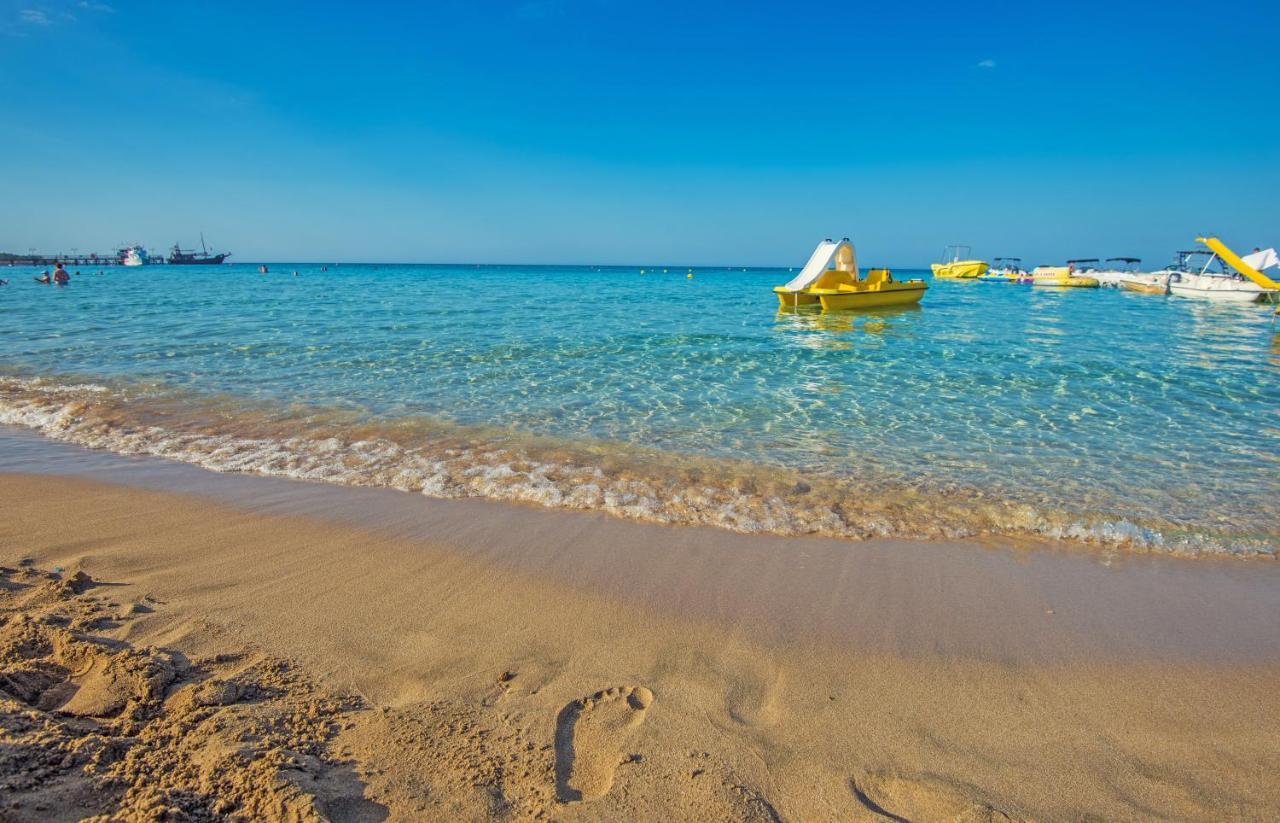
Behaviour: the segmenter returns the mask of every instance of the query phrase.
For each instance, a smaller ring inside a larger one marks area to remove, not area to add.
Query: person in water
[[[44,270],[39,277],[33,278],[38,282],[44,284],[50,284],[52,281],[49,272]]]
[[[70,276],[60,262],[56,266],[53,276],[53,283],[60,285],[67,285],[70,281]]]

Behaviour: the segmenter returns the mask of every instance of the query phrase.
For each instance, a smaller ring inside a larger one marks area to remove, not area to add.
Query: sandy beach
[[[3,815],[8,819],[218,819],[894,820],[1267,819],[1280,802],[1280,700],[1274,563],[1131,557],[1117,564],[1087,553],[985,547],[756,538],[711,530],[677,529],[476,501],[423,501],[413,496],[221,476],[198,495],[74,477],[0,474],[2,591]],[[239,506],[225,490],[234,485],[260,503]],[[408,503],[427,509],[411,519],[394,513]]]
[[[421,823],[744,823],[1280,822],[1280,109],[1275,106],[1280,2],[1056,4],[974,12],[961,4],[628,3],[527,0],[340,5],[43,0],[0,5],[0,69],[8,114],[0,132],[0,823]]]

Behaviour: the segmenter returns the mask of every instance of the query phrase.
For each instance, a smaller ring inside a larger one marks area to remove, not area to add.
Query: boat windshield
[[[1190,250],[1176,252],[1176,262],[1170,267],[1178,271],[1199,274],[1229,274],[1223,263],[1214,252],[1199,250]]]

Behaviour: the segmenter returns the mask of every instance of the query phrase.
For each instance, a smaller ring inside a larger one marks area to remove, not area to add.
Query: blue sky
[[[850,235],[864,263],[922,266],[948,243],[969,243],[980,256],[1017,255],[1032,263],[1086,256],[1139,255],[1157,264],[1207,230],[1241,246],[1280,245],[1280,3],[1231,1],[1193,8],[1164,2],[1051,4],[647,3],[583,0],[351,4],[234,2],[211,4],[0,0],[0,250],[109,248],[124,240],[160,247],[205,236],[240,260],[359,260],[800,265],[822,236]]]

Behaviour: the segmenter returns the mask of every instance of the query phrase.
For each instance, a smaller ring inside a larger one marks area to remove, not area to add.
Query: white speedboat
[[[145,248],[139,245],[134,245],[120,250],[119,257],[119,261],[121,265],[133,267],[146,265],[149,261],[149,255]]]
[[[1178,296],[1227,302],[1252,303],[1262,300],[1275,301],[1280,291],[1266,287],[1236,271],[1229,269],[1216,251],[1178,251],[1178,262],[1165,271],[1156,274],[1168,274],[1168,292]]]
[[[1100,286],[1118,288],[1121,282],[1133,275],[1138,273],[1138,267],[1141,262],[1139,258],[1123,257],[1107,258],[1101,266],[1088,274],[1099,280]]]
[[[1111,287],[1133,292],[1162,295],[1167,294],[1171,269],[1155,272],[1144,272],[1140,270],[1141,259],[1129,257],[1116,257],[1106,259],[1100,269],[1091,273],[1104,287]]]
[[[1087,277],[1092,277],[1096,279],[1096,274],[1099,269],[1099,260],[1095,258],[1089,258],[1085,259],[1073,259],[1066,261],[1073,275]]]
[[[978,279],[987,282],[995,282],[1025,284],[1031,283],[1031,277],[1022,266],[1020,258],[1010,258],[998,257],[993,259],[991,266],[986,274],[981,275]]]

